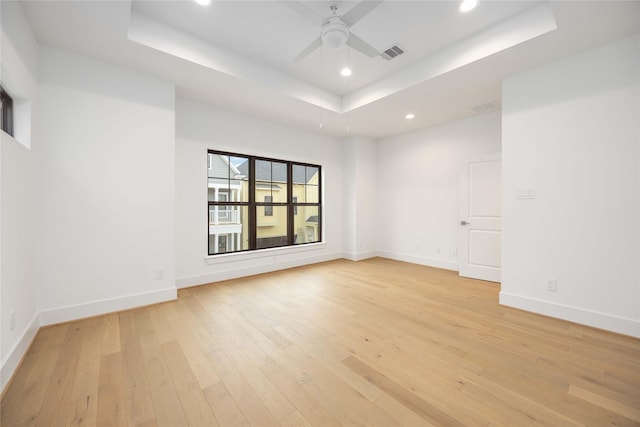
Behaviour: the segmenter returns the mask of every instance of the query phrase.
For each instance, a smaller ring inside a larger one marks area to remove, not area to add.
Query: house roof
[[[267,161],[257,160],[256,163],[256,180],[262,181],[285,182],[287,175],[285,164]],[[294,165],[293,170],[293,183],[300,184],[309,182],[317,171],[317,168]],[[237,167],[238,171],[244,176],[248,176],[248,160]]]

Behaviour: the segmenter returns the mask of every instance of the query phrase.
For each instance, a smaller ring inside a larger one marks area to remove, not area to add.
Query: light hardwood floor
[[[41,329],[1,402],[1,426],[35,425],[246,426],[415,426],[640,425],[640,340],[498,306],[498,284],[460,278],[452,272],[378,258],[356,263],[343,260],[181,290],[176,301]]]

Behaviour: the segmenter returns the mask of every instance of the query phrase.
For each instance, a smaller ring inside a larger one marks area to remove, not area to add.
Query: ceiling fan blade
[[[351,32],[346,43],[348,45],[354,49],[357,50],[367,56],[372,57],[379,56],[380,52],[363,40]]]
[[[295,62],[299,62],[302,60],[318,48],[322,46],[322,41],[320,37],[316,38],[311,44],[295,57]]]
[[[362,0],[345,14],[341,16],[341,19],[350,27],[357,23],[360,20],[383,2],[383,0]]]
[[[318,25],[322,25],[325,19],[325,17],[318,14],[314,11],[305,5],[301,2],[290,0],[280,0],[279,3],[280,3],[306,18],[308,20]]]

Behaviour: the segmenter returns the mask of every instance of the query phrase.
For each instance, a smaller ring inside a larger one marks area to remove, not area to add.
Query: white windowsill
[[[248,260],[257,259],[282,255],[296,254],[306,252],[321,250],[326,248],[326,242],[317,242],[319,243],[300,244],[302,245],[263,249],[244,252],[239,252],[215,255],[204,257],[206,264],[211,265]]]

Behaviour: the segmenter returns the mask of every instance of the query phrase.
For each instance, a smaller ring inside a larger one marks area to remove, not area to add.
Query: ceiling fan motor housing
[[[346,44],[349,34],[349,30],[347,24],[338,17],[331,17],[322,27],[321,36],[323,44],[333,49],[339,49]]]

